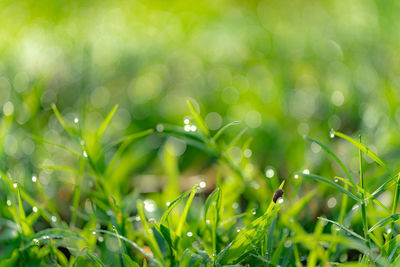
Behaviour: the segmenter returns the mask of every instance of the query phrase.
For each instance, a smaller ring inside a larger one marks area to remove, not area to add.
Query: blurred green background
[[[361,132],[365,142],[393,168],[399,163],[400,95],[400,37],[399,4],[394,1],[99,1],[0,1],[0,105],[1,109],[0,150],[0,167],[28,188],[31,175],[37,175],[50,197],[57,197],[59,207],[67,206],[72,191],[59,186],[59,182],[71,182],[69,175],[40,167],[46,165],[71,165],[77,163],[63,151],[38,141],[38,137],[73,148],[77,146],[65,133],[51,109],[51,102],[56,104],[69,126],[81,129],[87,135],[93,134],[116,103],[119,107],[102,140],[105,145],[129,134],[155,127],[160,124],[172,124],[184,127],[184,120],[189,114],[185,100],[191,98],[213,132],[230,121],[241,121],[240,125],[229,130],[227,141],[247,126],[246,136],[253,137],[250,150],[242,151],[239,146],[230,151],[236,162],[245,157],[252,157],[246,169],[266,176],[269,168],[280,179],[290,178],[295,171],[309,169],[313,172],[332,175],[333,166],[318,147],[305,142],[301,136],[308,135],[327,144],[335,143],[334,149],[355,173],[358,168],[357,151],[343,142],[328,138],[331,128],[356,136]],[[126,191],[140,184],[142,193],[160,190],[165,174],[161,152],[164,142],[170,142],[179,161],[183,189],[193,186],[191,177],[201,174],[213,185],[217,174],[208,155],[180,140],[154,133],[131,146],[115,174]]]

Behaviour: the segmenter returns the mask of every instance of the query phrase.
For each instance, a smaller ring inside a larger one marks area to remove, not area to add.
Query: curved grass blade
[[[167,222],[169,214],[170,214],[175,207],[176,206],[186,197],[191,193],[191,190],[189,190],[183,193],[179,196],[173,201],[170,204],[167,209],[162,216],[161,220],[161,224],[165,224]]]
[[[366,239],[350,229],[343,225],[335,221],[327,219],[327,218],[322,217],[318,217],[318,219],[323,221],[331,223],[339,227],[344,230],[348,233],[357,238],[365,242],[366,240]]]
[[[400,217],[400,213],[398,213],[387,217],[379,221],[367,231],[370,233],[373,232],[375,230],[380,227],[385,226],[387,223],[397,221]]]
[[[383,167],[388,171],[389,171],[385,163],[373,152],[367,147],[359,142],[355,140],[343,133],[335,131],[332,131],[333,134],[344,139],[348,141],[354,145],[369,156],[371,158],[378,164]]]
[[[365,198],[365,202],[366,201],[370,199],[376,204],[386,211],[386,212],[391,213],[391,211],[382,203],[372,194],[366,191],[359,186],[357,184],[356,187],[357,188],[359,192],[364,193],[367,197]],[[335,176],[335,179],[337,179],[347,184],[348,185],[352,186],[352,185],[347,179],[337,176]]]
[[[222,134],[222,133],[230,127],[236,125],[240,124],[240,121],[234,121],[230,123],[229,123],[224,126],[213,136],[212,140],[215,142]]]
[[[197,183],[191,190],[190,193],[189,197],[187,201],[183,212],[178,223],[178,225],[176,231],[177,236],[181,236],[184,224],[185,224],[187,215],[188,215],[189,209],[193,199],[197,191],[198,187]]]
[[[106,230],[96,229],[91,230],[94,232],[98,232],[107,234],[112,236],[117,237],[131,245],[131,246],[137,250],[142,254],[151,262],[155,265],[160,266],[161,266],[159,262],[151,255],[141,248],[139,245],[123,236],[119,235],[118,236],[114,233]]]
[[[226,151],[230,150],[233,146],[235,146],[238,141],[239,141],[242,136],[247,130],[249,128],[244,128],[241,132],[240,131],[227,147],[226,150]]]
[[[187,100],[187,104],[191,113],[199,128],[208,139],[210,137],[210,133],[204,121],[201,117],[199,113],[198,113],[189,99]]]
[[[59,111],[57,107],[53,102],[51,105],[51,107],[59,122],[68,134],[72,137],[73,137],[73,133],[71,129],[67,126]]]
[[[108,114],[99,128],[96,133],[97,137],[100,138],[104,132],[106,128],[110,122],[115,113],[118,108],[119,105],[117,103],[113,108]]]
[[[326,146],[320,142],[312,138],[305,136],[304,138],[309,141],[317,144],[331,156],[337,163],[342,169],[353,186],[354,187],[356,187],[356,185],[348,169],[343,163],[337,156],[337,155]]]
[[[362,201],[356,196],[341,186],[323,177],[316,175],[313,174],[297,173],[297,175],[307,178],[308,178],[321,181],[333,187],[338,190],[347,195],[358,202]]]

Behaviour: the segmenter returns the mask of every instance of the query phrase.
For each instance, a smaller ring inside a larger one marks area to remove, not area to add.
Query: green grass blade
[[[379,221],[368,230],[369,233],[371,233],[378,228],[379,228],[386,225],[386,224],[390,222],[394,222],[398,220],[400,217],[400,213],[398,213],[387,217]]]
[[[234,121],[230,123],[229,123],[221,128],[213,137],[212,139],[215,143],[218,139],[225,131],[226,130],[232,126],[240,124],[240,121]]]
[[[198,187],[198,185],[196,185],[191,189],[189,197],[187,201],[183,212],[180,217],[176,231],[177,236],[181,236],[184,225],[186,221],[186,218],[188,214],[190,206],[197,191]]]
[[[163,262],[163,257],[161,251],[155,238],[149,226],[145,215],[143,202],[139,201],[137,204],[137,207],[140,218],[149,243],[149,245],[157,259],[161,262]]]
[[[343,225],[338,222],[331,220],[328,219],[323,217],[318,217],[318,219],[323,221],[331,223],[337,226],[353,236],[365,242],[366,240],[366,239],[352,230]]]
[[[346,140],[354,145],[358,148],[363,152],[365,153],[371,158],[378,164],[388,170],[388,169],[385,163],[373,152],[367,147],[359,142],[344,134],[340,132],[334,131],[332,131],[333,134]]]
[[[342,169],[353,186],[354,187],[356,185],[348,169],[338,157],[335,153],[326,146],[320,142],[316,140],[309,137],[304,137],[305,139],[309,141],[317,144],[331,156],[337,163]]]
[[[118,235],[119,238],[129,244],[135,249],[145,256],[150,262],[157,266],[161,266],[159,262],[150,254],[148,253],[143,249],[136,243],[123,236],[119,235]],[[117,237],[117,235],[114,233],[110,231],[98,229],[91,230],[96,233],[98,232],[107,234],[112,236]]]
[[[97,137],[100,138],[104,132],[106,128],[110,122],[115,113],[118,108],[119,105],[117,103],[113,108],[108,114],[99,128],[96,133]]]
[[[230,143],[225,150],[227,151],[231,149],[234,145],[235,146],[242,136],[248,129],[249,128],[245,128],[241,131],[240,131]]]
[[[323,177],[317,175],[311,174],[297,173],[297,175],[315,180],[321,181],[331,186],[341,192],[347,195],[358,202],[360,202],[360,199],[349,191],[344,188],[341,186]]]
[[[206,125],[204,121],[200,115],[196,110],[190,100],[187,100],[187,104],[192,115],[197,124],[197,125],[204,135],[208,138],[210,137],[210,133],[207,126]]]
[[[73,133],[72,131],[67,125],[61,115],[56,105],[53,103],[51,106],[53,111],[57,118],[59,122],[67,133],[72,137],[73,137]]]

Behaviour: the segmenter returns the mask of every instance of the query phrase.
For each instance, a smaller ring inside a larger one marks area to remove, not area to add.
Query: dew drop
[[[170,203],[171,204],[168,200],[166,203],[167,208],[168,206],[169,208]]]
[[[14,188],[17,188],[18,187],[18,183],[16,182],[14,182],[13,185]]]
[[[199,184],[200,188],[205,188],[207,185],[205,181],[201,181]]]
[[[187,236],[190,237],[194,236],[193,235],[193,233],[191,232],[187,232]]]
[[[33,206],[32,209],[32,211],[36,213],[37,211],[38,213],[38,208],[35,206]]]
[[[52,223],[53,222],[57,222],[57,220],[56,216],[51,216]]]
[[[387,228],[386,230],[386,234],[390,234],[392,231],[392,229],[391,228]]]
[[[240,232],[241,230],[242,229],[238,228],[237,227],[236,232]]]
[[[98,239],[99,242],[103,242],[104,240],[105,239],[101,236],[99,236]]]
[[[92,231],[92,234],[95,235],[96,235],[96,231]]]
[[[281,204],[285,201],[284,200],[283,198],[279,198],[278,203]]]
[[[334,131],[335,130],[331,129],[330,134],[330,138],[334,138],[335,136]]]
[[[141,219],[140,218],[140,217],[141,216],[136,216],[135,219],[138,223]]]
[[[164,125],[162,124],[157,124],[156,128],[157,132],[163,132],[164,130]]]
[[[310,174],[310,173],[309,169],[304,169],[303,172],[303,174]]]
[[[11,206],[12,202],[11,204],[11,200],[8,199],[6,202],[7,206]]]
[[[299,177],[298,173],[297,175],[296,173],[294,176],[294,179],[298,179]]]
[[[265,172],[266,177],[268,178],[272,178],[275,174],[275,172],[273,168],[267,168]]]
[[[256,211],[254,211],[253,210],[252,215],[255,215],[256,213]]]
[[[83,151],[83,155],[86,159],[88,156],[88,155],[86,151]]]
[[[184,124],[186,125],[190,123],[190,120],[186,118],[184,120]]]
[[[210,220],[207,219],[206,222],[206,224],[210,224]]]
[[[198,129],[197,128],[195,125],[191,125],[190,128],[191,131],[194,132]]]
[[[286,240],[284,244],[285,247],[288,248],[292,245],[292,241],[288,240]]]
[[[80,121],[79,120],[76,116],[74,119],[74,123],[76,124]]]
[[[191,130],[191,126],[189,125],[185,125],[184,128],[185,131],[188,132]]]
[[[35,245],[39,245],[39,240],[35,238],[34,240],[33,238],[33,241]]]
[[[339,181],[338,178],[335,178],[334,181],[336,183],[340,182]]]
[[[35,182],[33,183],[37,182],[37,177],[36,176],[32,176],[32,182]]]
[[[340,231],[342,229],[338,226],[335,226],[334,230],[335,228],[335,231]]]
[[[239,208],[239,204],[236,202],[235,201],[232,205],[232,208],[237,209]]]

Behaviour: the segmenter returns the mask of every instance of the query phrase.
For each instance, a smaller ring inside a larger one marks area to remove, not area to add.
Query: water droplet
[[[294,179],[298,179],[299,177],[298,173],[297,175],[296,173],[294,176]]]
[[[35,182],[33,183],[37,182],[37,177],[36,176],[32,176],[32,182]]]
[[[156,209],[156,205],[154,201],[150,199],[146,199],[145,201],[144,199],[144,209],[148,212],[154,212]]]
[[[39,240],[35,238],[34,240],[33,238],[33,241],[35,245],[39,245]]]
[[[352,207],[352,210],[355,210],[359,208],[359,206],[360,205],[356,204]]]
[[[266,177],[268,178],[272,178],[274,176],[275,172],[273,168],[267,168],[265,172]]]
[[[232,206],[234,209],[238,209],[239,208],[239,204],[236,202],[235,201],[232,205]]]
[[[101,236],[99,236],[98,239],[99,242],[103,242],[104,240],[105,239]]]
[[[197,128],[195,125],[191,125],[190,128],[191,131],[194,132],[198,129]]]
[[[156,128],[157,132],[163,132],[164,131],[164,127],[163,124],[157,124]]]
[[[283,198],[279,198],[278,203],[281,204],[285,201],[284,200]]]
[[[45,240],[50,238],[50,236],[46,235],[45,235],[41,238]]]
[[[206,224],[210,224],[210,220],[207,219],[206,222]]]
[[[328,209],[329,208],[334,208],[336,206],[337,202],[336,198],[334,197],[330,197],[327,202]]]
[[[292,241],[288,240],[286,240],[284,244],[285,247],[288,248],[292,245]]]
[[[330,138],[334,138],[335,136],[334,131],[335,130],[331,129],[330,134]]]
[[[241,230],[242,229],[238,228],[237,227],[236,232],[240,232]]]
[[[14,182],[13,185],[14,188],[17,188],[18,187],[18,183],[16,182]]]
[[[79,120],[76,116],[74,119],[74,123],[76,124],[80,121]]]
[[[186,125],[190,123],[190,120],[186,118],[184,120],[184,124]]]
[[[309,169],[304,169],[303,172],[303,174],[310,174],[310,173]]]
[[[193,233],[191,232],[187,232],[187,236],[190,237],[194,236],[193,235]]]
[[[116,229],[116,228],[113,224],[112,228],[114,232]]]
[[[252,213],[254,216],[256,213],[255,209]]]
[[[336,177],[334,180],[335,183],[338,183],[339,181],[338,177],[337,179]]]
[[[340,231],[342,229],[338,226],[335,226],[334,230],[335,228],[335,231]]]
[[[167,208],[168,206],[169,208],[170,203],[171,204],[168,200],[166,203]]]
[[[85,141],[84,140],[80,140],[80,143],[83,147],[85,145]]]
[[[86,159],[88,156],[88,155],[86,151],[83,151],[83,155]]]
[[[135,219],[138,223],[141,219],[140,218],[140,217],[141,216],[136,216]]]
[[[56,216],[51,216],[51,220],[54,222],[57,222],[57,220]]]
[[[11,200],[8,199],[6,202],[7,206],[11,206],[12,202],[11,204]]]
[[[205,181],[201,181],[199,184],[200,188],[205,188],[207,185]]]
[[[92,231],[92,234],[95,235],[96,235],[96,231]]]
[[[392,231],[392,229],[391,228],[387,228],[386,230],[386,234],[390,234]]]
[[[191,128],[190,125],[185,125],[184,128],[185,131],[188,132],[192,129]]]
[[[252,156],[252,150],[250,149],[246,149],[243,151],[244,157],[249,158]]]
[[[33,206],[32,209],[32,211],[36,213],[37,211],[38,213],[38,208],[35,206]]]

